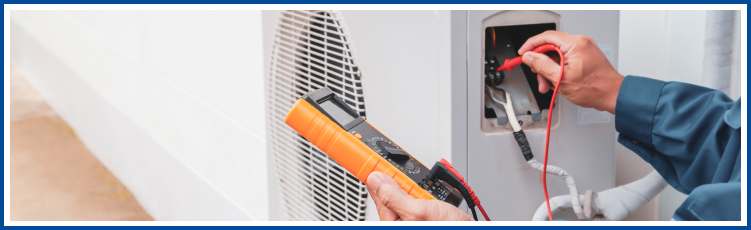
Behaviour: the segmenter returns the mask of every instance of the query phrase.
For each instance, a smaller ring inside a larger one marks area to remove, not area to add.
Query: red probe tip
[[[506,70],[513,71],[513,68],[523,63],[522,58],[522,56],[519,56],[512,59],[506,59],[503,65],[500,66],[496,71],[500,72]],[[530,52],[540,53],[544,53],[550,51],[557,51],[558,48],[554,45],[550,44],[545,44],[534,49]]]

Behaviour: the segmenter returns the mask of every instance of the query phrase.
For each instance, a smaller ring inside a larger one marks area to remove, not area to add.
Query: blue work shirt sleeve
[[[734,101],[726,96],[723,92],[685,83],[667,82],[641,77],[627,76],[623,82],[618,95],[615,114],[616,129],[620,134],[617,140],[652,165],[669,184],[677,190],[690,195],[672,216],[676,220],[740,220],[741,198],[741,100]]]

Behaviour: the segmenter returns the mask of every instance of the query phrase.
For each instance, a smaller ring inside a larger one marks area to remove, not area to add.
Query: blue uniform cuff
[[[615,112],[615,123],[616,131],[632,140],[646,145],[651,148],[654,148],[652,141],[652,134],[653,120],[657,103],[660,97],[661,91],[666,82],[648,78],[628,75],[624,79],[618,93]]]

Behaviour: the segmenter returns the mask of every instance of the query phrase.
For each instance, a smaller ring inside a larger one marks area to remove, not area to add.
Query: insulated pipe
[[[565,210],[569,209],[573,207],[571,203],[570,195],[560,195],[550,199],[550,206],[552,214],[556,214]],[[532,221],[544,221],[549,220],[545,202],[537,208],[533,216]],[[587,198],[583,195],[579,195],[579,200],[584,200]],[[595,219],[598,220],[600,219]]]
[[[723,91],[729,95],[733,60],[733,39],[735,15],[735,11],[725,10],[709,10],[706,15],[704,51],[704,56],[701,83],[707,87]]]
[[[658,172],[654,171],[643,178],[625,185],[609,189],[599,193],[596,204],[599,208],[603,210],[602,214],[609,220],[622,220],[629,214],[635,211],[657,195],[667,186],[667,182],[660,176]]]
[[[563,169],[552,165],[547,165],[547,173],[556,175],[562,178],[566,183],[570,191],[570,195],[563,195],[568,202],[564,202],[558,201],[558,204],[562,205],[561,207],[573,208],[576,215],[580,220],[588,219],[584,213],[580,201],[580,196],[574,178]],[[526,162],[532,166],[532,167],[541,172],[542,172],[543,168],[542,163],[533,158]],[[542,220],[548,219],[547,214],[546,204],[544,203],[537,211],[543,211],[542,215],[544,215]],[[550,208],[553,213],[554,206],[551,198]],[[537,212],[535,213],[537,216]]]
[[[628,216],[628,214],[632,213],[652,199],[664,189],[668,185],[664,180],[655,170],[643,178],[625,185],[609,189],[599,193],[595,194],[588,191],[585,195],[579,195],[579,200],[593,200],[589,207],[585,208],[585,214],[589,209],[595,212],[588,215],[590,218],[594,216],[596,221],[601,219],[596,214],[604,216],[603,220],[621,220]],[[555,203],[556,213],[568,208],[572,208],[571,202],[567,199],[569,195],[562,195],[550,199],[551,209]],[[533,221],[542,221],[548,219],[547,214],[546,204],[542,203],[533,215]]]

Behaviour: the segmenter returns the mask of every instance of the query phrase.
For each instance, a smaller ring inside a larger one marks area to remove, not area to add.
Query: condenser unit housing
[[[594,39],[615,66],[617,62],[619,11],[353,11],[293,10],[289,11],[265,11],[263,17],[266,82],[268,154],[273,167],[269,167],[270,219],[275,220],[378,220],[377,211],[363,184],[284,123],[284,117],[296,100],[304,94],[323,87],[328,87],[384,134],[395,141],[427,166],[443,158],[448,159],[467,180],[481,200],[484,208],[493,220],[530,220],[536,209],[544,200],[539,172],[530,167],[524,160],[501,110],[487,100],[485,84],[486,69],[485,60],[494,57],[499,60],[517,56],[515,52],[526,39],[545,30],[554,30],[587,35]],[[615,134],[612,115],[576,106],[562,97],[558,97],[553,112],[550,164],[564,168],[576,178],[580,191],[601,191],[615,186]],[[542,158],[550,95],[536,93],[536,79],[523,66],[508,74],[501,86],[511,93],[533,151],[538,158]],[[548,186],[551,197],[569,193],[561,178],[548,177]],[[556,218],[577,219],[571,214],[563,214]],[[460,208],[468,212],[464,203]]]

